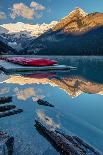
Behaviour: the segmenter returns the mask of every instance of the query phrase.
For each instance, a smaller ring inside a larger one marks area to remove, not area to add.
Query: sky
[[[82,8],[85,12],[89,13],[94,12],[103,12],[103,0],[0,0],[0,26],[1,24],[12,23],[21,22],[25,23],[34,24],[40,23],[38,24],[45,23],[49,23],[52,21],[58,21],[69,13],[77,7],[78,7]]]

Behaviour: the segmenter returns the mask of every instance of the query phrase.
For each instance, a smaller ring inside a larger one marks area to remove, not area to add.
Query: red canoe
[[[25,66],[42,66],[40,67],[45,66],[51,66],[55,64],[57,64],[57,62],[53,60],[40,58],[28,58],[18,57],[14,57],[12,58],[6,58],[6,62],[7,61],[18,64]]]

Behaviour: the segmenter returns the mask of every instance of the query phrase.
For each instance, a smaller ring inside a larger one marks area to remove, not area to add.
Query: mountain
[[[8,33],[8,30],[4,28],[0,27],[0,54],[14,54],[18,52],[15,50],[15,49],[8,45],[8,43],[7,38],[6,38],[2,35]]]
[[[26,51],[32,54],[34,53],[42,55],[44,54],[47,55],[102,55],[103,53],[103,13],[99,13],[97,12],[88,14],[84,12],[81,8],[76,8],[74,11],[70,12],[67,16],[62,19],[52,28],[46,32],[36,39],[32,41],[29,45],[24,51]]]
[[[8,33],[8,30],[7,29],[2,27],[1,25],[0,27],[0,35],[4,33]]]
[[[2,42],[0,38],[0,55],[3,54],[15,54],[16,52],[16,50],[9,46],[5,43],[3,41]]]
[[[35,37],[31,37],[29,33],[27,32],[22,31],[24,32],[10,33],[6,33],[2,34],[3,40],[4,38],[9,46],[10,46],[19,52],[21,50],[22,50],[25,45],[25,43],[26,45],[28,41],[28,43],[33,39],[35,39]]]
[[[10,34],[13,33],[17,34],[15,33],[26,32],[30,32],[28,33],[32,36],[37,36],[38,37],[39,36],[46,31],[54,26],[59,22],[55,21],[52,21],[51,23],[47,24],[46,23],[40,24],[35,24],[35,25],[23,23],[21,22],[13,23],[5,24],[1,25],[1,27],[9,31]]]
[[[84,12],[81,8],[76,8],[75,10],[71,12],[58,23],[57,23],[55,27],[54,25],[53,31],[63,30],[63,32],[69,32],[67,33],[72,32],[76,32],[80,31],[82,27],[81,28],[82,22],[82,21],[88,14]]]
[[[57,22],[55,21],[53,21],[49,24],[44,24],[46,23],[33,25],[29,24],[26,24],[21,22],[15,23],[4,24],[0,26],[0,33],[4,39],[8,42],[8,45],[14,48],[18,51],[22,50],[27,43],[29,44],[30,42],[45,32],[49,29],[53,27],[53,26],[57,24]]]

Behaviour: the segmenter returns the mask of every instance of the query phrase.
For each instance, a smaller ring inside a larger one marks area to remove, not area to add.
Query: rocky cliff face
[[[0,55],[3,54],[12,54],[16,53],[16,50],[6,44],[5,42],[1,41],[1,37],[0,39]]]
[[[62,30],[66,31],[66,29],[68,33],[69,32],[77,31],[81,24],[82,19],[88,14],[86,13],[81,9],[80,8],[76,8],[74,11],[70,12],[67,16],[60,20],[60,22],[55,25],[57,26],[54,26],[52,30],[57,31],[58,30]]]
[[[89,14],[85,13],[82,9],[78,8],[75,9],[75,10],[71,12],[68,16],[64,17],[60,22],[56,24],[57,25],[53,27],[53,31],[62,30],[64,31],[62,32],[64,32],[71,33],[69,32],[74,33],[85,32],[92,29],[96,27],[96,28],[103,25],[103,13],[93,13]]]

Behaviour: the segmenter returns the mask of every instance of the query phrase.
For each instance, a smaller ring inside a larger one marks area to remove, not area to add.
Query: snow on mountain
[[[66,16],[59,21],[48,33],[45,33],[41,36],[33,41],[29,45],[24,51],[38,54],[43,55],[68,55],[81,55],[81,54],[85,55],[98,54],[102,54],[103,48],[103,13],[95,12],[88,14],[84,12],[81,8],[77,8],[71,12]]]
[[[0,34],[7,33],[8,33],[8,30],[5,28],[1,26],[0,27]]]
[[[46,23],[33,25],[31,24],[27,24],[20,22],[14,24],[12,23],[0,25],[0,33],[3,38],[3,40],[4,38],[6,42],[7,41],[9,46],[11,46],[11,47],[16,49],[18,51],[23,49],[27,43],[31,42],[31,40],[36,38],[51,28],[57,24],[57,21],[53,21],[49,24],[44,24]]]
[[[5,24],[1,25],[1,26],[9,31],[8,33],[12,34],[11,33],[25,32],[29,32],[30,36],[37,37],[46,31],[51,28],[58,23],[56,22],[58,21],[53,21],[49,24],[44,24],[46,23],[33,25],[31,24],[27,24],[20,22],[14,24],[10,23],[11,24]]]

